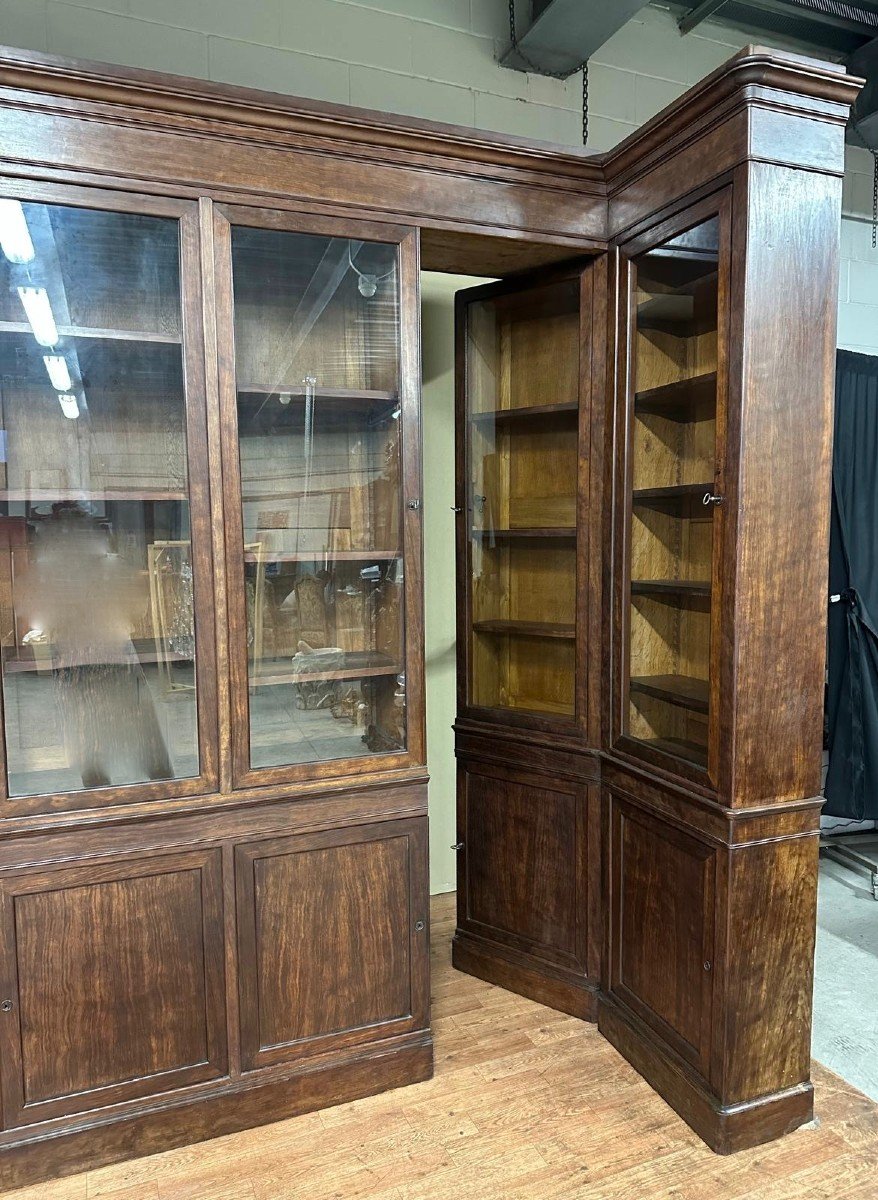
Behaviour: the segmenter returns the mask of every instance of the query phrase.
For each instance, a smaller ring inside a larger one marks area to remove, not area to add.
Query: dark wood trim
[[[533,959],[514,950],[476,937],[462,930],[457,930],[452,943],[452,963],[456,969],[558,1010],[591,1022],[597,1021],[598,1005],[597,986],[586,979],[548,966],[543,960]]]
[[[813,1119],[813,1085],[808,1082],[791,1087],[782,1092],[758,1097],[741,1104],[723,1106],[682,1060],[676,1059],[671,1052],[657,1048],[646,1026],[607,995],[601,994],[599,1002],[598,1029],[661,1095],[666,1101],[716,1153],[727,1154],[754,1147],[790,1132]]]

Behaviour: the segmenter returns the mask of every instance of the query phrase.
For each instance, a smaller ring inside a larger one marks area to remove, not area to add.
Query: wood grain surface
[[[209,1142],[109,1167],[9,1194],[10,1200],[324,1200],[455,1200],[464,1195],[487,1200],[538,1197],[542,1200],[625,1200],[636,1195],[654,1200],[845,1200],[878,1198],[878,1106],[818,1064],[813,1067],[819,1123],[772,1145],[722,1158],[713,1155],[592,1026],[455,971],[449,965],[449,940],[453,929],[454,895],[433,900],[433,981],[436,1076],[427,1082]]]

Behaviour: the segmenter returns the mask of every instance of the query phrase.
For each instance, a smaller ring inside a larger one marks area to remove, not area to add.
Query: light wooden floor
[[[453,971],[448,960],[454,898],[440,897],[433,902],[433,979],[436,1076],[429,1082],[272,1125],[9,1194],[19,1200],[434,1200],[702,1200],[799,1200],[806,1198],[878,1200],[878,1106],[816,1064],[814,1071],[820,1125],[753,1151],[726,1158],[714,1157],[620,1056],[588,1025]]]

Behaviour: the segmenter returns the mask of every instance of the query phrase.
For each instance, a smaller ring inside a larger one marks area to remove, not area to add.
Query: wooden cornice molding
[[[10,48],[0,48],[0,104],[25,109],[49,110],[129,124],[331,152],[333,147],[361,160],[431,165],[436,169],[516,179],[520,182],[601,195],[646,166],[658,148],[688,138],[741,103],[774,103],[804,109],[811,118],[843,124],[862,82],[847,75],[843,68],[801,56],[749,46],[606,154],[590,155],[579,149],[425,120],[404,117],[150,71],[79,61]]]
[[[746,47],[660,112],[601,158],[608,190],[612,193],[651,166],[657,155],[664,156],[747,104],[796,112],[811,119],[844,126],[864,80],[848,75],[844,67],[799,55],[751,45]]]

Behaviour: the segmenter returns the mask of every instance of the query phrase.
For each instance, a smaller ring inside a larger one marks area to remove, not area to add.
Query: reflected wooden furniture
[[[5,757],[0,779],[0,1185],[9,1187],[342,1102],[430,1075],[417,294],[417,266],[505,278],[468,302],[481,375],[468,394],[466,341],[458,349],[461,392],[459,483],[461,912],[454,953],[458,966],[593,1020],[712,1146],[724,1151],[774,1137],[811,1114],[807,1058],[817,832],[829,405],[843,128],[857,86],[831,65],[749,49],[607,155],[597,156],[211,84],[6,51],[0,57],[1,196],[22,206],[79,411],[64,416],[22,301],[20,263],[0,261],[0,397],[8,442],[0,499],[16,525],[0,552],[29,557],[50,527],[68,549],[78,507],[101,542],[102,571],[125,563],[144,585],[147,543],[190,539],[195,609],[194,689],[157,702],[156,727],[168,741],[167,770],[139,761],[105,785],[88,786],[67,761],[56,724],[34,722],[28,696],[45,684],[14,620],[2,628]],[[296,673],[279,610],[307,575],[326,582],[330,646],[342,630],[344,666]],[[117,677],[148,698],[156,649],[135,639]],[[339,684],[332,709],[296,710],[294,681]],[[255,646],[248,634],[247,587],[264,568],[264,634]],[[701,509],[679,489],[710,484],[723,503]],[[689,231],[717,227],[711,270]],[[351,595],[364,596],[365,646],[356,650]],[[16,578],[5,562],[3,611],[16,608]],[[89,648],[79,646],[78,678],[89,679]],[[690,335],[664,328],[684,314]]]

